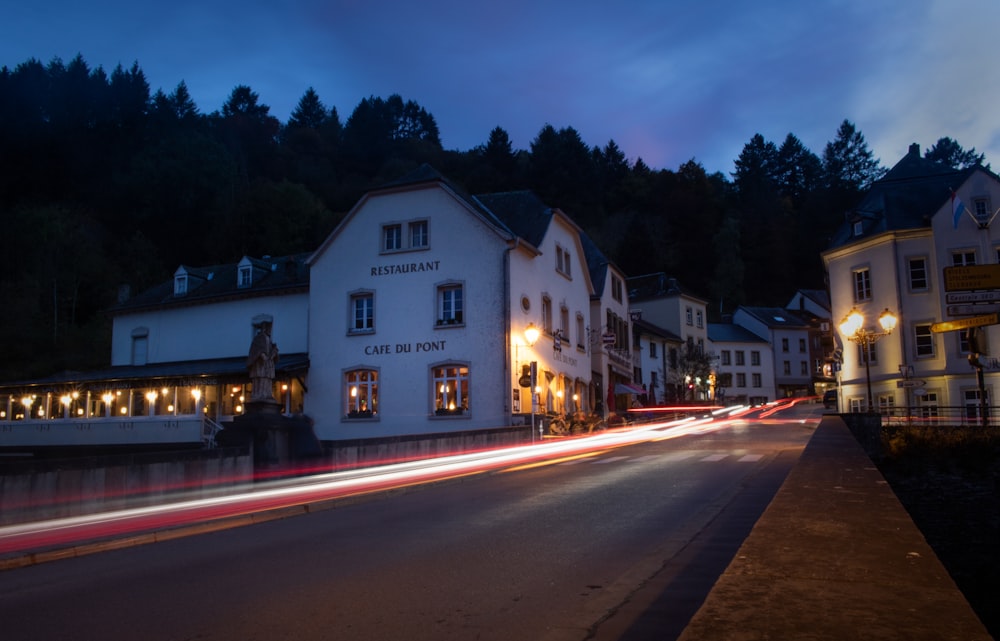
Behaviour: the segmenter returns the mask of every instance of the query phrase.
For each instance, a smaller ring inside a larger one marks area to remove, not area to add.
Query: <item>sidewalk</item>
[[[799,461],[681,636],[680,641],[897,639],[902,640],[990,640],[990,636],[869,457],[839,417],[829,415],[822,420]]]

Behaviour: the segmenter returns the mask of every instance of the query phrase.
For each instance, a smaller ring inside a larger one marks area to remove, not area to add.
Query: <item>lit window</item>
[[[349,328],[349,332],[354,333],[374,332],[374,295],[370,292],[360,292],[351,295],[351,320]]]
[[[374,370],[353,370],[345,373],[345,383],[346,417],[350,419],[357,419],[372,418],[378,415],[378,372]]]
[[[467,414],[470,408],[469,399],[469,368],[463,365],[449,364],[432,368],[432,381],[434,392],[434,410],[436,415],[443,416]]]

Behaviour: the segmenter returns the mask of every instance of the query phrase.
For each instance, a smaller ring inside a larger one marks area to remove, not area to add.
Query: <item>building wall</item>
[[[969,365],[958,330],[932,334],[934,355],[917,356],[916,326],[988,313],[997,308],[986,306],[959,310],[948,303],[943,270],[952,265],[955,252],[973,253],[977,265],[997,264],[1000,230],[996,222],[982,229],[966,214],[961,215],[957,229],[953,222],[950,199],[945,196],[929,228],[889,232],[839,247],[823,254],[829,276],[833,322],[837,324],[855,307],[865,315],[867,329],[878,329],[877,318],[884,308],[898,314],[899,322],[896,331],[876,343],[877,362],[870,363],[873,399],[876,404],[883,398],[898,406],[921,405],[964,406],[978,388],[975,372]],[[842,336],[845,357],[841,373],[843,410],[865,405],[867,395],[865,370],[857,346]],[[957,196],[970,208],[977,199],[985,199],[993,211],[1000,203],[1000,185],[988,174],[978,171],[963,185],[956,187]],[[868,301],[855,301],[853,273],[858,268],[870,268],[873,297]],[[928,288],[915,291],[911,286],[909,264],[913,258],[926,258]],[[998,365],[993,359],[983,359],[987,365],[984,371],[988,397],[993,405]],[[918,389],[897,387],[901,379],[900,366],[913,366],[913,378],[927,383]],[[988,326],[984,330],[988,345],[1000,345],[998,326]]]
[[[732,375],[732,384],[725,388],[725,400],[733,401],[742,397],[749,401],[774,400],[779,396],[775,386],[774,358],[770,346],[766,341],[754,342],[732,341],[712,341],[712,349],[719,358],[714,369],[717,374],[728,373]],[[754,366],[752,355],[756,350],[760,355],[760,363]],[[754,374],[759,374],[761,381],[761,387],[753,386]],[[723,351],[729,353],[729,364],[724,364]],[[743,352],[743,365],[738,364],[738,352]],[[744,384],[739,386],[739,374],[743,374]]]
[[[409,191],[375,193],[363,199],[312,260],[309,348],[311,366],[306,411],[315,420],[316,435],[325,440],[334,440],[475,429],[509,424],[508,378],[506,372],[507,337],[504,256],[508,241],[447,190],[433,186]],[[435,413],[431,366],[449,362],[469,367],[469,412],[444,418]],[[371,418],[347,419],[348,393],[345,370],[369,369],[378,373],[378,412]],[[382,226],[426,218],[429,224],[429,246],[425,250],[381,253]],[[450,283],[463,286],[464,322],[453,326],[437,325],[437,286]],[[374,293],[374,332],[349,333],[351,293],[365,290]]]
[[[117,315],[113,320],[111,365],[132,365],[133,330],[148,329],[147,350],[147,363],[156,363],[233,357],[247,354],[253,335],[252,319],[259,314],[270,314],[274,320],[272,336],[281,353],[302,353],[307,351],[307,329],[309,293],[304,293],[249,298],[210,304],[175,307]]]
[[[560,213],[556,211],[537,252],[521,247],[510,254],[510,311],[512,376],[508,386],[514,413],[526,414],[531,412],[530,390],[519,385],[521,366],[532,361],[537,363],[539,384],[542,388],[538,401],[540,412],[564,414],[572,411],[589,410],[591,405],[589,386],[591,371],[587,332],[590,300],[592,288],[577,228]],[[542,331],[548,324],[548,332],[543,330],[534,346],[526,345],[524,331],[530,323]],[[551,302],[550,320],[543,318],[543,297]],[[561,330],[560,350],[556,351],[554,333]],[[562,263],[557,257],[561,251]]]

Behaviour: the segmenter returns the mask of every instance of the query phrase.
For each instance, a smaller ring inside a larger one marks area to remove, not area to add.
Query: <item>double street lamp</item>
[[[869,412],[873,411],[873,398],[870,369],[870,358],[872,345],[882,338],[892,333],[896,326],[898,321],[897,317],[886,308],[879,316],[878,321],[882,331],[874,331],[864,328],[865,319],[862,313],[855,308],[853,308],[842,321],[839,326],[840,331],[848,341],[857,343],[862,351],[865,368],[867,384],[867,408]]]

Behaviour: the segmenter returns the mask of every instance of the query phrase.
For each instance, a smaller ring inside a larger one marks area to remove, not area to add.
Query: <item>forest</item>
[[[710,301],[710,321],[742,304],[783,305],[798,288],[824,288],[820,251],[868,186],[886,172],[854,124],[845,118],[819,155],[807,149],[793,133],[777,143],[755,134],[744,146],[731,175],[709,174],[694,158],[674,169],[648,167],[641,158],[629,161],[614,141],[588,148],[577,130],[542,124],[529,149],[515,149],[501,126],[484,133],[484,143],[468,150],[444,150],[433,114],[399,95],[362,98],[345,119],[308,87],[286,123],[280,122],[250,86],[236,85],[223,105],[207,114],[193,101],[183,80],[170,92],[152,91],[138,63],[107,72],[78,56],[67,63],[57,57],[45,64],[34,58],[0,71],[0,205],[5,244],[0,272],[0,291],[7,310],[0,325],[0,379],[9,381],[107,366],[110,352],[110,310],[124,291],[137,292],[168,279],[179,265],[204,266],[237,261],[243,256],[279,255],[314,250],[363,194],[426,162],[471,194],[529,189],[573,218],[628,276],[665,271],[693,293]],[[986,160],[944,136],[924,156],[957,168]]]

